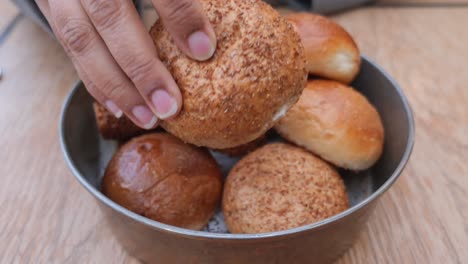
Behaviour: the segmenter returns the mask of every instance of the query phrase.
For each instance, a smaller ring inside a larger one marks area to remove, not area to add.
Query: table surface
[[[402,176],[382,198],[359,240],[337,263],[468,263],[468,71],[466,66],[468,61],[468,1],[450,1],[457,5],[446,5],[449,1],[397,0],[384,0],[375,5],[332,16],[352,33],[363,53],[380,64],[400,83],[414,110],[416,125],[416,143],[412,157]],[[109,231],[94,201],[74,179],[66,165],[60,150],[57,129],[60,109],[65,97],[78,78],[72,66],[59,45],[25,17],[12,22],[19,12],[7,1],[1,1],[0,6],[0,30],[10,28],[10,33],[4,40],[0,39],[0,66],[5,74],[0,83],[0,154],[2,183],[0,187],[0,263],[138,263],[126,254]],[[145,17],[148,24],[153,20],[154,15],[150,14]]]

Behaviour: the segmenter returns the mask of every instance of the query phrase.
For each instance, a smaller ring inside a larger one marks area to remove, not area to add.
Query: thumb
[[[201,4],[196,0],[152,0],[153,4],[158,12],[166,28],[174,39],[174,40],[179,47],[185,54],[194,59],[201,61],[208,60],[214,54],[216,47],[216,37],[213,29],[203,11]]]

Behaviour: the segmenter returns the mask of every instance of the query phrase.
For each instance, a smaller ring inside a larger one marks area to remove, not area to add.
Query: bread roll
[[[309,224],[330,217],[343,211],[348,208],[348,198],[343,181],[337,172],[328,164],[312,154],[300,148],[282,143],[276,143],[267,145],[251,153],[236,164],[227,177],[224,190],[222,205],[226,223],[231,233],[260,233],[284,230]]]
[[[286,16],[293,25],[299,34],[304,45],[308,70],[310,74],[319,76],[338,81],[347,84],[351,83],[360,71],[361,58],[359,49],[351,36],[339,25],[333,21],[325,17],[319,15],[308,13],[293,13]]]
[[[240,146],[227,149],[218,149],[214,151],[216,151],[232,157],[239,157],[247,154],[251,152],[260,147],[266,143],[266,136],[264,135],[259,138],[253,141],[246,144]]]
[[[197,62],[184,55],[174,42],[170,34],[163,26],[163,21],[159,21],[151,28],[151,34],[160,57],[174,77],[183,95],[183,109],[177,117],[161,122],[161,126],[167,131],[186,142],[215,149],[223,149],[235,147],[250,142],[264,134],[298,99],[306,83],[307,75],[305,64],[304,50],[299,37],[290,24],[270,6],[259,0],[200,0],[203,8],[214,28],[217,38],[217,49],[213,57],[205,62]]]
[[[132,123],[132,121],[124,116],[117,118],[104,107],[98,103],[94,101],[93,106],[95,115],[97,127],[102,137],[106,139],[116,140],[123,141],[142,134],[148,131],[140,128]]]
[[[214,212],[220,201],[222,188],[221,173],[215,161],[207,151],[184,143],[173,136],[165,133],[155,133],[138,137],[133,139],[121,147],[110,162],[103,178],[102,189],[103,193],[120,205],[138,214],[163,223],[190,229],[199,230],[205,226]]]
[[[340,167],[353,170],[363,170],[372,166],[380,157],[383,149],[384,139],[384,129],[379,114],[366,98],[357,91],[349,87],[334,81],[316,80],[308,83],[298,103],[276,124],[275,128],[279,134],[288,140],[306,148],[326,160]]]

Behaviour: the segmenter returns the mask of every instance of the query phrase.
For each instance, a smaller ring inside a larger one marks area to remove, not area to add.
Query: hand
[[[93,97],[116,116],[120,117],[124,114],[140,127],[147,129],[156,127],[158,120],[170,118],[177,114],[181,108],[182,100],[180,91],[172,76],[159,59],[153,41],[143,25],[131,0],[36,0],[37,4],[48,20],[56,35],[71,59],[80,77]],[[180,49],[192,58],[201,61],[209,59],[213,55],[216,45],[215,34],[199,3],[195,0],[152,0],[153,4]]]

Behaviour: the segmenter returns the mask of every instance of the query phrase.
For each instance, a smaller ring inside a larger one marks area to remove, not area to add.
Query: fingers
[[[182,98],[178,87],[171,75],[159,59],[152,40],[140,19],[136,10],[129,0],[80,0],[83,8],[94,25],[98,33],[102,38],[113,57],[121,68],[134,84],[147,104],[159,119],[166,119],[172,117],[178,113],[182,104]]]
[[[151,38],[140,20],[136,11],[130,0],[88,0],[72,1],[50,0],[37,0],[38,4],[52,26],[58,38],[71,58],[80,76],[93,96],[118,117],[124,113],[138,125],[144,128],[153,128],[159,119],[171,118],[179,112],[182,104],[181,94],[173,78],[158,58],[157,53]],[[216,45],[216,38],[213,30],[202,10],[201,6],[197,1],[185,0],[161,0],[154,3],[165,25],[174,37],[175,41],[184,52],[193,58],[199,60],[207,60],[213,55]]]
[[[202,7],[198,1],[194,0],[152,0],[153,4],[158,12],[166,28],[170,32],[176,43],[183,52],[194,59],[202,61],[211,58],[215,51],[216,47],[216,37],[214,31],[207,18],[203,13]]]
[[[114,59],[103,41],[94,28],[78,1],[49,0],[50,14],[55,33],[74,63],[80,76],[85,83],[87,88],[95,98],[117,116],[122,115],[124,112],[134,123],[143,128],[148,129],[155,127],[158,119],[146,105],[145,101]]]
[[[49,7],[48,2],[47,0],[37,0],[35,1],[37,5],[41,11],[44,16],[45,16],[49,23],[50,24],[49,18],[50,16],[50,11]]]

